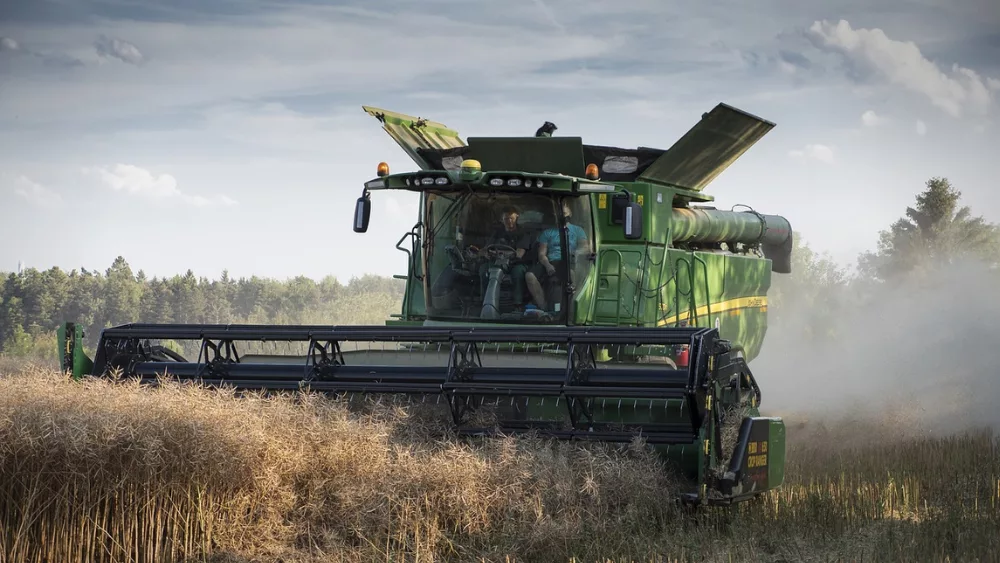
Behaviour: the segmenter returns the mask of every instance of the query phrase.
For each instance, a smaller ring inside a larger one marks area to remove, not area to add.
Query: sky
[[[931,176],[948,177],[975,214],[1000,223],[1000,5],[993,0],[860,1],[780,0],[700,3],[653,0],[513,0],[489,3],[464,0],[351,0],[347,2],[236,0],[4,0],[0,10],[0,272],[25,267],[104,270],[120,255],[151,278],[193,271],[200,276],[313,277],[405,274],[406,256],[394,246],[417,220],[414,194],[375,193],[369,233],[356,235],[351,229],[353,204],[381,160],[395,173],[417,168],[361,106],[370,105],[442,122],[467,136],[531,135],[546,119],[558,125],[557,135],[580,136],[589,144],[667,148],[720,101],[778,124],[706,189],[721,209],[741,205],[785,217],[812,248],[850,266],[907,207]]]

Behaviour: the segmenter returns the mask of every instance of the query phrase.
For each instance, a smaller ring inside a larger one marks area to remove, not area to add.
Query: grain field
[[[785,486],[756,502],[701,514],[686,513],[672,502],[676,487],[667,468],[640,447],[611,448],[529,440],[451,440],[428,414],[383,405],[354,413],[322,397],[235,397],[230,393],[170,385],[157,389],[104,381],[71,382],[49,367],[0,361],[0,558],[3,562],[80,561],[214,561],[219,562],[424,561],[987,561],[1000,551],[1000,443],[988,428],[969,428],[944,435],[929,435],[912,423],[904,409],[878,417],[852,415],[819,421],[789,414],[789,463]]]

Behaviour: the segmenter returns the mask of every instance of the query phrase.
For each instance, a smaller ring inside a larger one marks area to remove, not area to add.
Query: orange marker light
[[[599,177],[599,172],[598,168],[596,164],[591,163],[587,165],[586,170],[586,177],[591,180],[597,180]]]
[[[385,162],[379,162],[377,169],[377,174],[380,178],[389,174],[389,165]]]

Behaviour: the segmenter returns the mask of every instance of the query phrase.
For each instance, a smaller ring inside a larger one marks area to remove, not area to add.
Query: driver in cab
[[[522,231],[518,224],[519,210],[513,206],[508,206],[502,209],[501,218],[502,224],[491,234],[489,246],[501,246],[496,250],[507,251],[514,250],[509,269],[509,274],[512,285],[512,300],[514,308],[519,310],[523,307],[525,276],[527,272],[526,266],[521,261],[531,244],[530,237]],[[489,282],[489,271],[492,265],[492,261],[486,261],[479,267],[482,294],[485,295]]]

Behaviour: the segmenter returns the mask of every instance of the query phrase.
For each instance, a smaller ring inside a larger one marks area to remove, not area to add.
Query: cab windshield
[[[566,322],[568,300],[566,293],[568,280],[578,289],[590,272],[593,232],[588,196],[514,193],[432,192],[426,194],[424,212],[427,237],[424,258],[425,283],[430,293],[427,303],[428,318],[444,320],[555,324]],[[568,242],[569,252],[563,252],[564,241]]]

